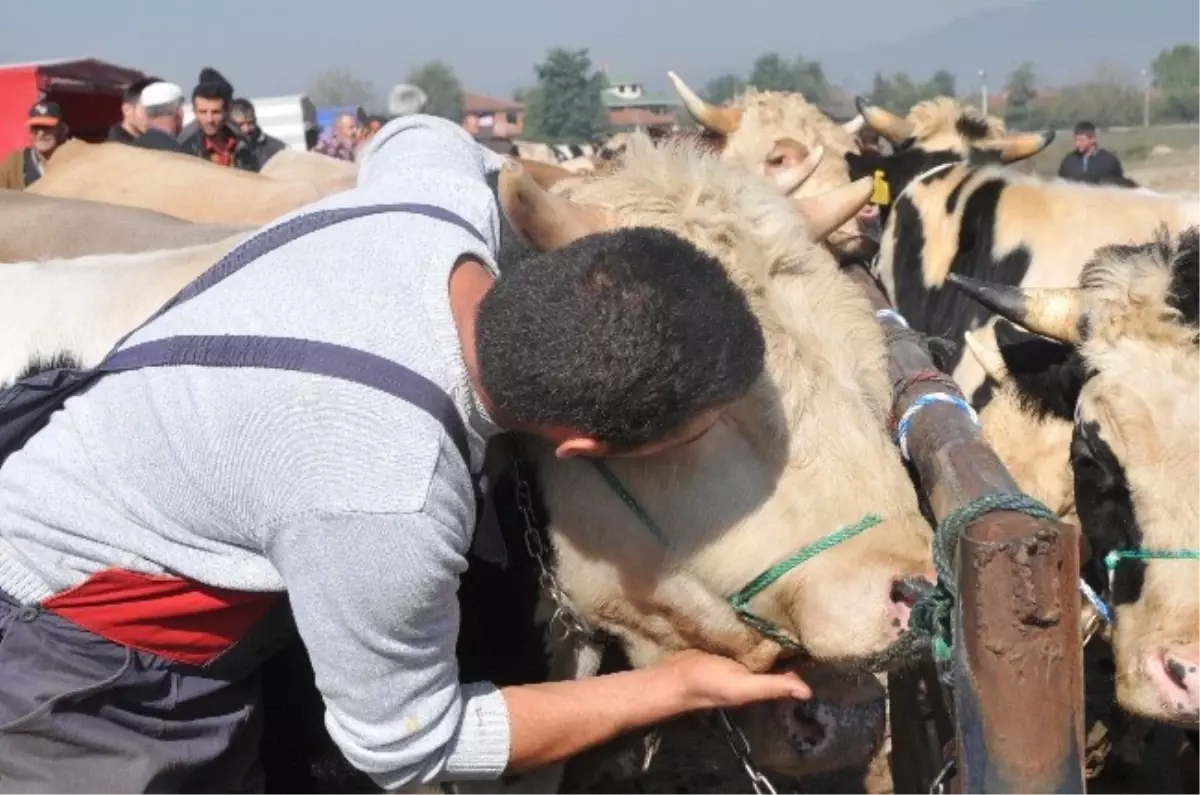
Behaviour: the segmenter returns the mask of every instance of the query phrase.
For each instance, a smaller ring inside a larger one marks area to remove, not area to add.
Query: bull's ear
[[[1024,407],[1039,416],[1051,416],[1073,422],[1075,406],[1086,377],[1085,364],[1079,352],[1072,346],[1028,332],[1003,319],[997,319],[994,330],[997,345],[1011,384],[1016,388]]]

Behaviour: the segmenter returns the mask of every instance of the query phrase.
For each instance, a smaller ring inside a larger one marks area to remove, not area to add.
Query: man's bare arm
[[[507,704],[511,734],[511,748],[507,773],[520,773],[558,762],[636,729],[651,726],[689,712],[718,707],[734,707],[757,702],[787,698],[806,699],[812,696],[806,685],[793,674],[753,674],[734,660],[689,650],[653,667],[582,680],[512,687],[501,690]]]

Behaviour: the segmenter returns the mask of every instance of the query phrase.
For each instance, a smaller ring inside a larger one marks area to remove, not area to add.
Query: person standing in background
[[[59,106],[53,102],[38,102],[31,107],[27,123],[31,145],[11,153],[0,164],[0,189],[22,190],[37,181],[43,175],[46,162],[68,137],[68,129]]]
[[[319,142],[313,151],[338,159],[354,163],[356,149],[359,142],[359,123],[353,114],[343,113],[336,118],[333,125],[332,133]]]
[[[174,152],[184,154],[182,147],[177,140],[182,124],[182,106],[184,99],[183,90],[176,84],[164,82],[156,82],[145,89],[140,96],[146,119],[146,131],[132,141],[131,145],[154,150]]]
[[[1063,159],[1058,174],[1060,178],[1075,181],[1096,184],[1113,184],[1132,187],[1136,184],[1125,177],[1121,163],[1113,153],[1099,147],[1095,125],[1089,121],[1080,121],[1074,126],[1075,149]]]
[[[200,82],[192,91],[192,103],[196,126],[195,132],[184,136],[180,141],[184,153],[195,155],[217,165],[255,172],[259,171],[259,163],[248,143],[241,135],[240,131],[228,119],[229,106],[232,100],[232,92],[228,82],[222,81]]]
[[[260,169],[276,154],[286,149],[288,145],[282,141],[265,133],[257,123],[256,109],[250,100],[243,98],[235,98],[230,105],[230,120],[239,130],[258,161]]]
[[[148,77],[131,83],[126,89],[123,94],[121,107],[122,121],[109,129],[106,141],[130,144],[147,130],[147,121],[141,99],[141,95],[145,88],[157,82],[161,82],[160,78]]]

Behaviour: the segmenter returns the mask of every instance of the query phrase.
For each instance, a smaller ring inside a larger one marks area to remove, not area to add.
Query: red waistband
[[[203,665],[215,659],[239,641],[267,614],[281,594],[245,592],[216,588],[176,577],[148,575],[119,569],[109,569],[94,574],[78,586],[57,594],[42,603],[43,608],[95,634],[121,645],[152,653],[169,660],[194,665]]]

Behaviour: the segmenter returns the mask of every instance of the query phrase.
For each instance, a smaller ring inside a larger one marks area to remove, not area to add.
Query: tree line
[[[1200,50],[1194,44],[1181,44],[1162,50],[1149,69],[1150,85],[1113,66],[1100,66],[1089,80],[1055,89],[1040,86],[1034,63],[1019,64],[1003,81],[1005,100],[1001,108],[988,108],[991,113],[1003,116],[1008,127],[1022,129],[1069,126],[1079,119],[1088,119],[1100,126],[1138,125],[1144,118],[1147,88],[1152,88],[1148,109],[1151,123],[1194,122],[1200,118]],[[608,83],[603,73],[594,68],[587,49],[554,48],[534,68],[535,83],[516,91],[513,98],[526,104],[525,137],[535,141],[578,142],[596,139],[609,132],[609,122],[601,91]],[[828,80],[820,63],[800,56],[789,59],[774,51],[758,57],[745,77],[730,72],[709,80],[700,93],[717,105],[732,100],[752,86],[758,90],[798,92],[817,104],[848,101],[845,91]],[[890,74],[876,73],[867,97],[871,102],[903,115],[916,102],[937,96],[958,96],[955,76],[944,68],[921,80],[902,72]],[[414,68],[403,81],[420,87],[429,98],[424,112],[458,121],[463,119],[463,87],[452,66],[437,59]],[[370,112],[387,114],[381,95],[372,83],[341,68],[317,74],[309,87],[308,96],[318,106],[362,105]],[[978,98],[967,93],[965,100],[978,105]]]

